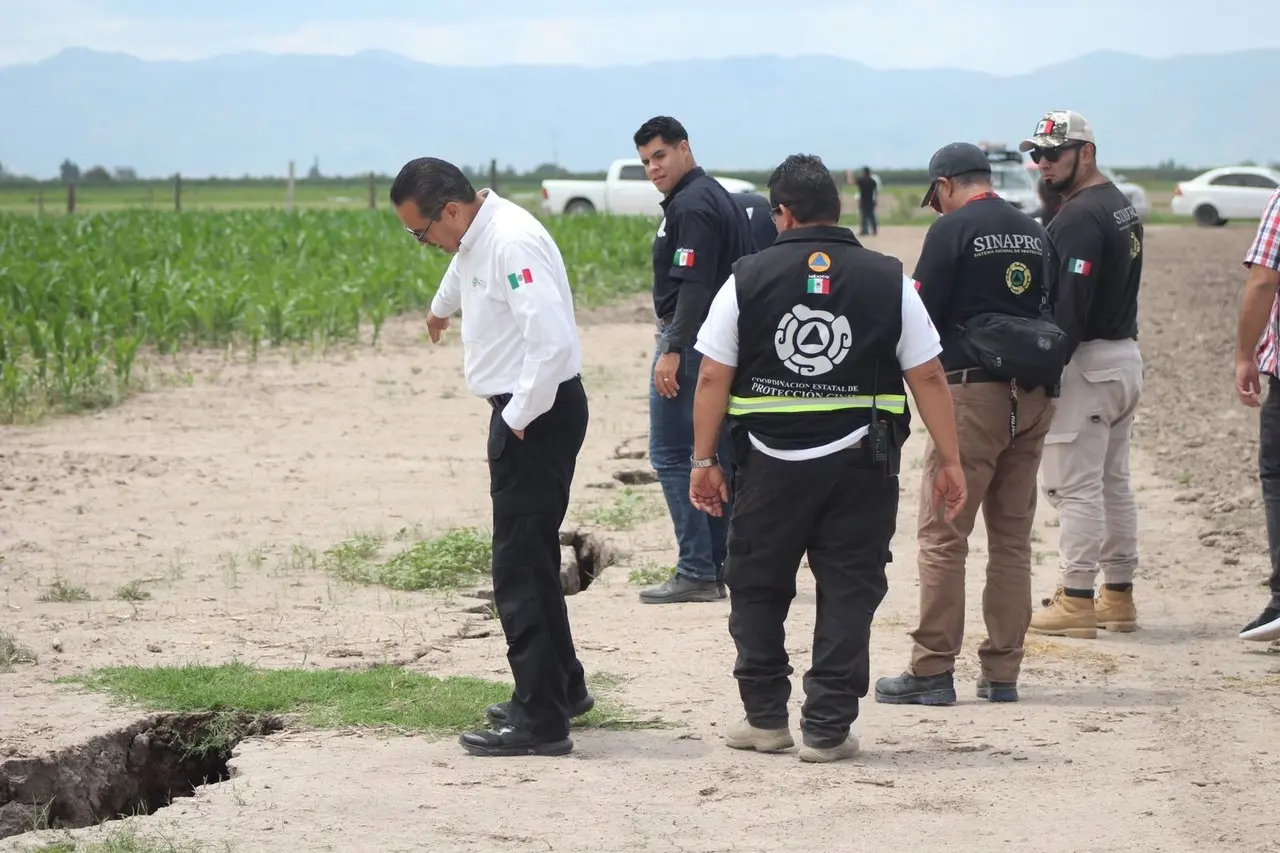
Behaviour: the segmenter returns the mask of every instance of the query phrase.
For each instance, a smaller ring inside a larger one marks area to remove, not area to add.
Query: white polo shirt
[[[942,353],[940,337],[911,279],[904,274],[902,292],[902,327],[896,351],[898,361],[903,372],[919,366]],[[714,297],[707,317],[699,331],[695,347],[704,356],[731,367],[737,367],[739,350],[738,329],[738,307],[735,280],[732,274]],[[748,433],[748,437],[754,447],[762,453],[779,459],[795,461],[824,457],[857,444],[868,433],[868,427],[863,427],[844,437],[819,447],[787,450],[768,447],[754,434]]]
[[[461,333],[464,349],[464,375],[470,393],[485,398],[508,393],[513,395],[501,414],[511,429],[523,429],[553,406],[559,384],[582,373],[582,355],[567,273],[559,249],[543,225],[524,208],[487,189],[479,191],[484,200],[453,257],[430,307],[433,315],[446,318],[462,309]]]

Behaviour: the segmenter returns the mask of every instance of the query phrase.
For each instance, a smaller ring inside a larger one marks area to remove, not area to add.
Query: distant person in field
[[[1241,300],[1236,352],[1235,383],[1239,399],[1247,406],[1260,408],[1259,476],[1264,503],[1271,564],[1268,603],[1259,615],[1241,630],[1239,639],[1266,642],[1280,639],[1280,324],[1280,217],[1280,189],[1272,196],[1260,220],[1255,238],[1244,260],[1248,273]],[[1261,397],[1263,375],[1268,383],[1265,399]]]
[[[753,240],[754,251],[759,251],[772,245],[778,233],[767,199],[758,193],[741,192],[733,194],[734,200],[743,208],[747,215]]]
[[[727,597],[722,577],[726,551],[727,520],[700,513],[690,502],[688,487],[693,443],[693,401],[702,355],[692,346],[718,287],[729,277],[734,261],[755,251],[750,223],[743,209],[719,182],[707,174],[695,161],[686,129],[673,117],[657,116],[643,123],[632,138],[652,184],[662,193],[663,217],[653,243],[653,301],[658,324],[650,390],[649,457],[659,479],[674,528],[678,551],[674,575],[659,585],[639,592],[642,603],[716,602]],[[732,481],[733,462],[728,433],[722,432],[719,457]]]
[[[464,374],[469,390],[492,406],[487,445],[493,511],[492,574],[494,601],[507,643],[507,655],[515,683],[511,700],[487,708],[491,729],[462,733],[460,743],[469,753],[486,756],[561,755],[571,752],[570,718],[586,713],[593,705],[573,643],[560,577],[559,528],[566,514],[576,462],[588,425],[588,403],[581,379],[582,358],[571,292],[560,250],[542,224],[530,212],[487,189],[477,193],[459,168],[438,158],[418,158],[404,165],[390,189],[390,199],[406,229],[415,239],[454,255],[428,312],[427,324],[432,342],[437,343],[451,316],[462,309]]]
[[[1049,191],[1062,194],[1063,202],[1047,229],[1056,263],[1057,282],[1055,320],[1067,337],[1067,362],[1040,469],[1040,488],[1060,517],[1059,546],[1060,581],[1046,608],[1033,615],[1028,630],[1040,634],[1093,639],[1099,628],[1125,633],[1138,628],[1132,581],[1138,564],[1138,509],[1130,483],[1130,442],[1135,414],[1143,388],[1143,361],[1138,342],[1137,302],[1143,263],[1144,226],[1130,200],[1097,169],[1095,134],[1082,114],[1056,109],[1043,115],[1032,136],[1019,144],[1039,168]],[[1095,582],[1100,570],[1104,581],[1095,599]]]
[[[861,235],[878,235],[878,223],[877,214],[879,183],[873,175],[869,166],[863,168],[861,175],[856,180],[859,196],[860,230]]]

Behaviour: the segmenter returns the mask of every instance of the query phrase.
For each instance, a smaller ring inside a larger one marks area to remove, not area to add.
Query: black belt
[[[1012,446],[1016,437],[1018,405],[1018,399],[1017,395],[1018,383],[1004,378],[998,377],[983,369],[976,368],[959,369],[947,374],[948,384],[981,383],[999,383],[1007,385],[1010,393],[1009,398],[1011,406],[1009,423],[1010,435],[1010,446]]]
[[[512,398],[513,394],[508,393],[491,396],[486,399],[495,411],[502,411]],[[562,385],[566,384],[570,382],[581,380],[581,374],[578,374],[559,384]]]
[[[948,384],[982,383],[1007,383],[1008,380],[994,375],[980,368],[974,368],[960,369],[947,374]]]

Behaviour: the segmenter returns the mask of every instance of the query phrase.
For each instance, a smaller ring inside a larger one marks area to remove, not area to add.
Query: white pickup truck
[[[604,180],[543,180],[541,192],[543,211],[552,214],[581,214],[604,213],[627,215],[661,216],[661,194],[647,178],[646,171],[639,158],[615,160],[611,165]],[[730,193],[755,192],[755,185],[746,181],[725,177],[715,177]]]

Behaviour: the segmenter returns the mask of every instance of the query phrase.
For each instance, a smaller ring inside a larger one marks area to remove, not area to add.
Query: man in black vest
[[[805,676],[801,760],[824,763],[854,756],[859,745],[850,731],[869,683],[868,647],[872,617],[887,591],[885,568],[896,523],[900,450],[910,428],[905,387],[909,385],[943,460],[934,482],[935,511],[944,500],[950,520],[966,501],[950,394],[939,360],[940,338],[899,260],[864,248],[850,230],[837,225],[841,210],[839,191],[827,168],[816,156],[792,155],[777,168],[769,180],[771,211],[780,233],[773,246],[739,260],[713,302],[695,345],[703,355],[694,406],[694,455],[689,498],[700,510],[719,517],[729,496],[715,452],[726,409],[730,419],[736,465],[725,577],[731,593],[729,628],[739,654],[734,670],[746,716],[727,731],[729,747],[773,752],[794,746],[787,719],[791,669],[784,643],[784,623],[795,591],[799,561],[807,553],[818,591],[812,666]]]

